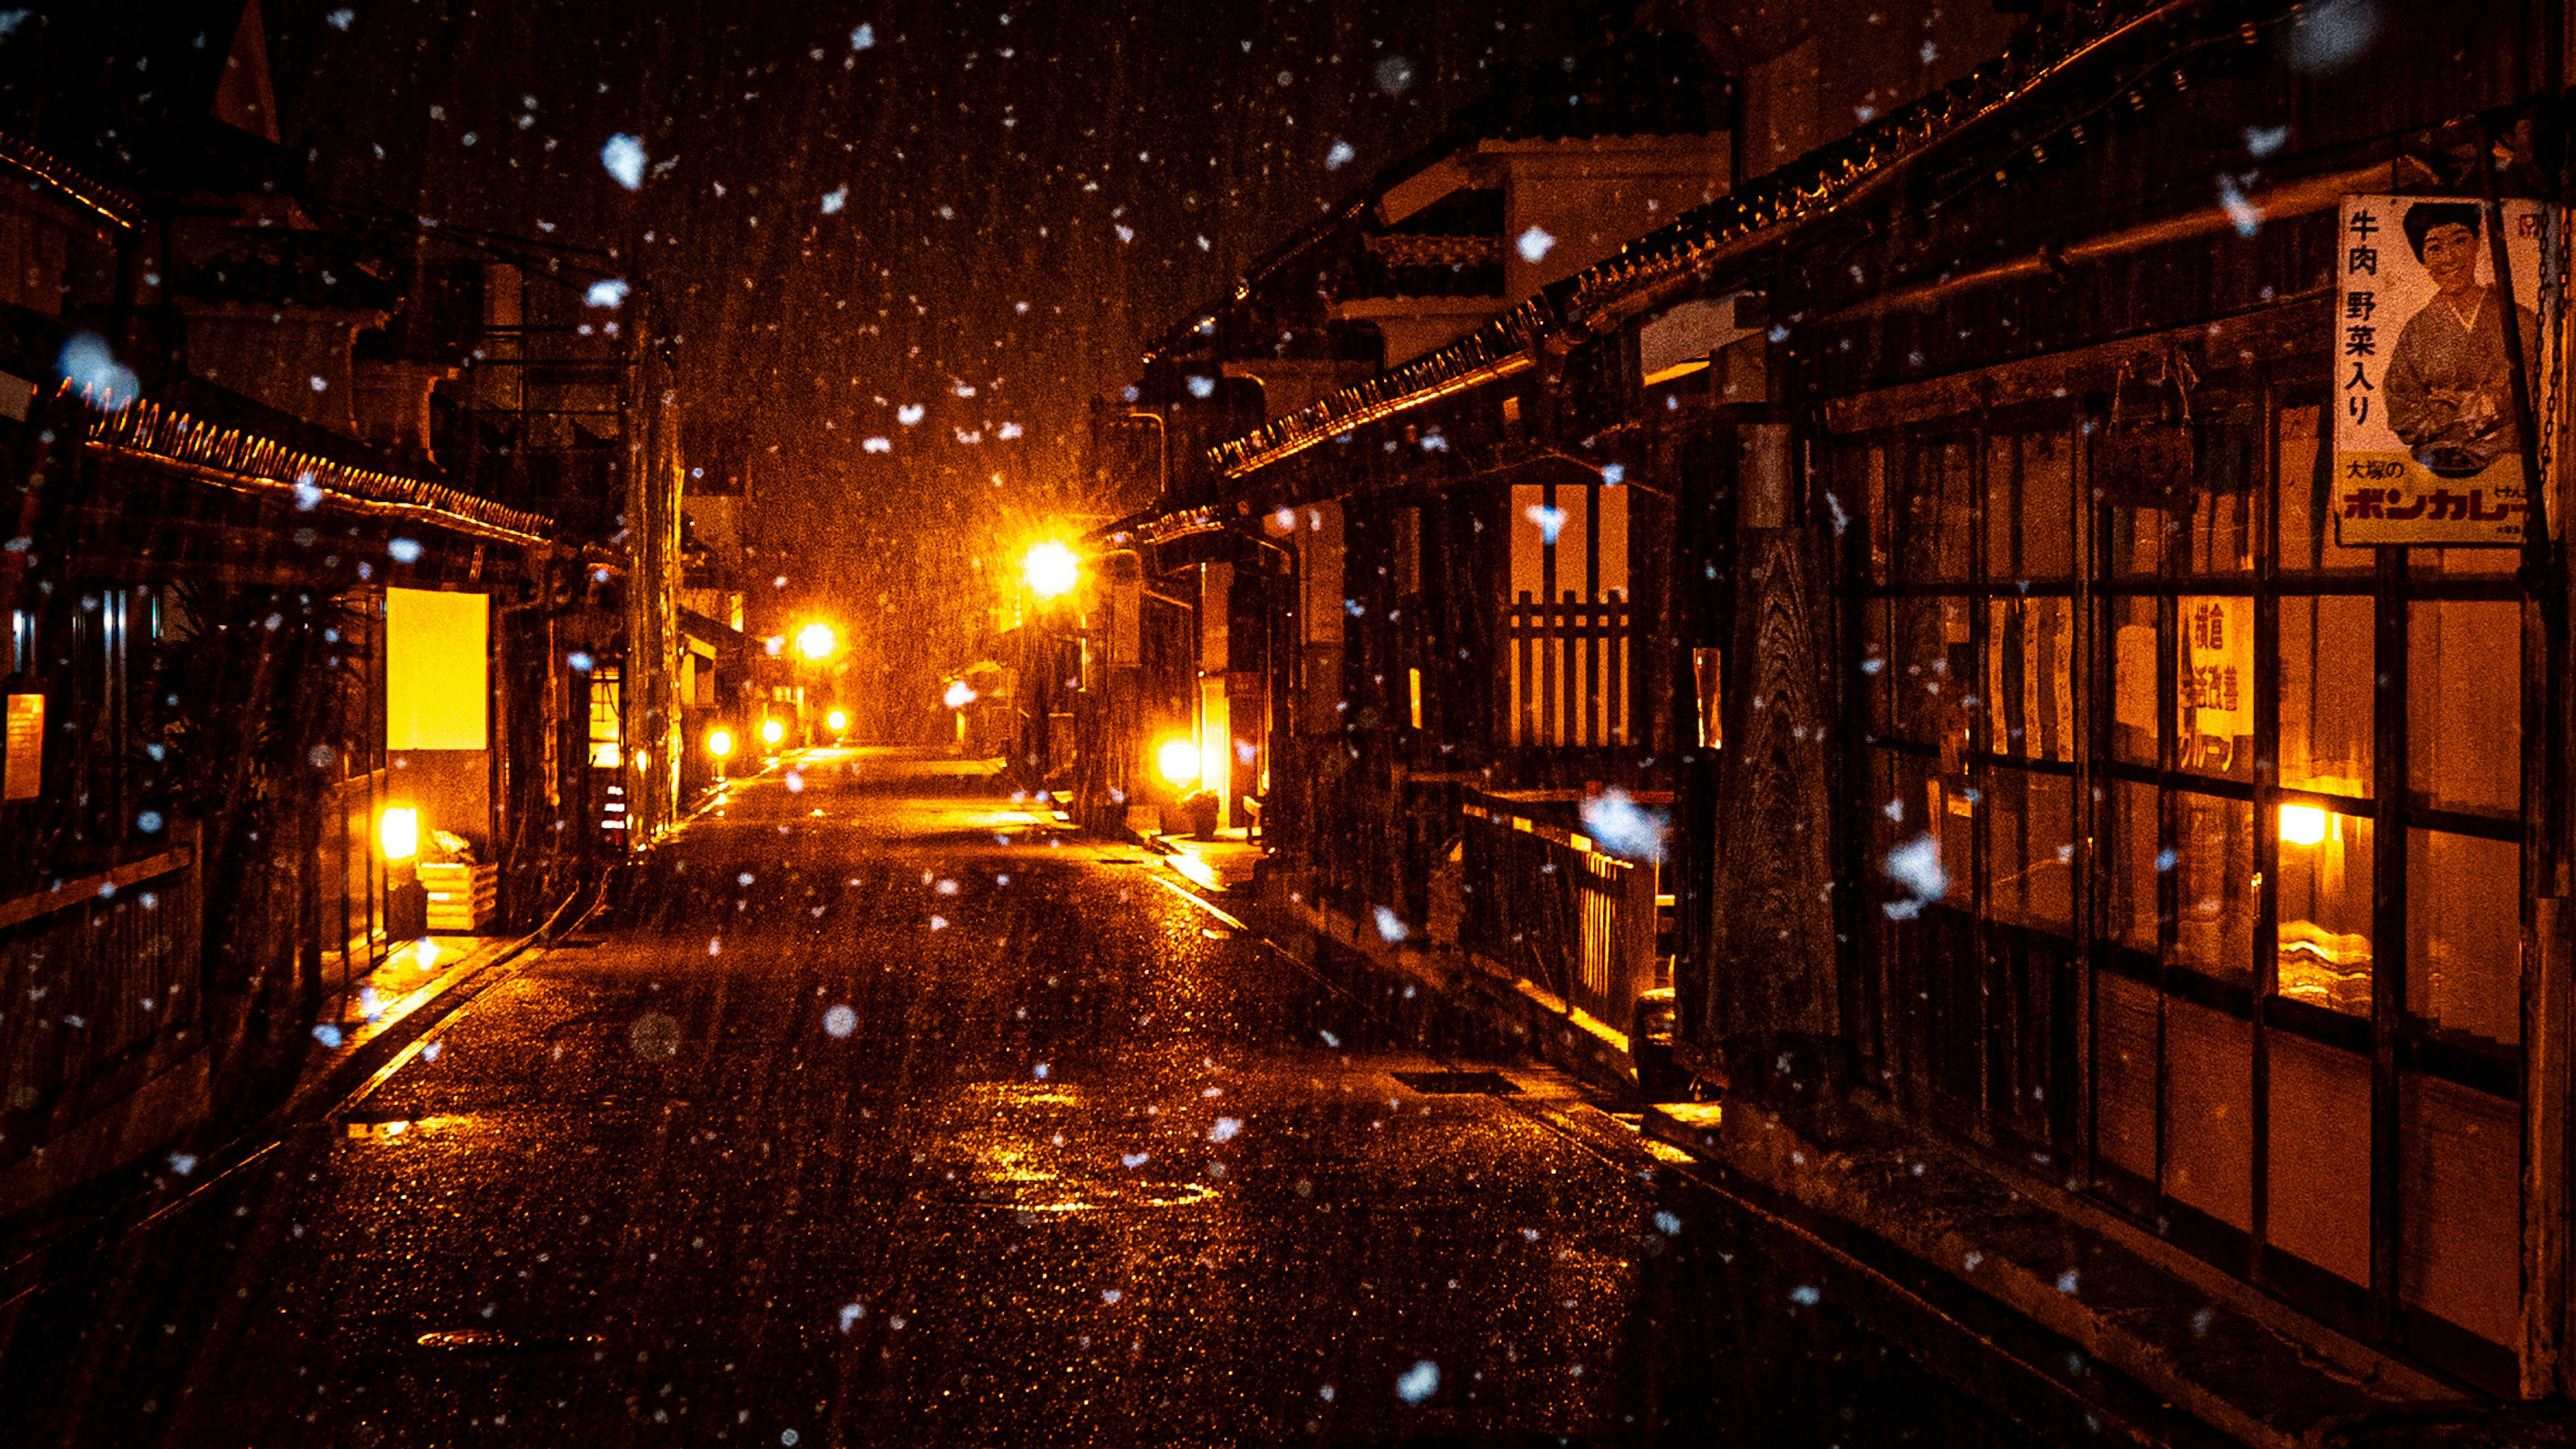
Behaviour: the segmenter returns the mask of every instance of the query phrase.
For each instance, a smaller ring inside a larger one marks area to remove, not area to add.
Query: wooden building
[[[1680,1056],[1700,1078],[1748,1101],[1858,1097],[2379,1349],[2492,1392],[2562,1393],[2567,1315],[2568,788],[2565,15],[2550,6],[2344,7],[2261,4],[2072,7],[2022,25],[2002,56],[1773,169],[1423,355],[1214,448],[1204,489],[1124,528],[1149,545],[1222,531],[1275,576],[1272,762],[1261,810],[1286,891],[1356,922],[1454,947],[1618,1032],[1643,977],[1603,942],[1640,940],[1617,822],[1662,809]],[[2461,272],[2453,330],[2514,339],[2521,387],[2450,396],[2443,429],[2375,445],[2407,315],[2371,299],[2434,292],[2429,245],[2477,246],[2477,286],[2514,271],[2521,327],[2496,325]],[[2439,494],[2364,491],[2379,465],[2438,482]]]

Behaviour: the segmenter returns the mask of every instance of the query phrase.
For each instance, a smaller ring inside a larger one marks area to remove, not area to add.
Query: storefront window
[[[2073,761],[2076,730],[2072,678],[2074,618],[2070,599],[2045,597],[2003,597],[1988,600],[1987,664],[1983,690],[1988,718],[1988,746],[1993,753],[2027,759]]]
[[[2073,505],[2073,447],[2063,431],[1996,434],[1988,440],[1986,527],[1988,581],[1997,585],[2068,579],[2074,575],[2080,515]]]
[[[2172,961],[2223,981],[2250,985],[2253,922],[2251,805],[2247,802],[2185,792],[2173,796],[2174,821],[2175,927]]]
[[[2408,833],[2407,888],[2408,932],[2407,1011],[2437,1029],[2494,1044],[2519,1043],[2521,1006],[2520,849],[2516,843],[2418,829]]]
[[[2254,463],[2249,432],[2236,428],[2204,428],[2198,452],[2197,469],[2206,486],[2194,497],[2187,551],[2179,569],[2185,576],[2214,576],[2252,572],[2254,495],[2250,485]]]
[[[1920,744],[1947,744],[1964,723],[1962,704],[1975,687],[1975,672],[1969,668],[1970,627],[1964,599],[1949,597],[1904,597],[1891,600],[1894,633],[1890,683],[1894,702],[1893,734]]]
[[[2372,1007],[2372,820],[2338,813],[2313,804],[2290,803],[2278,809],[2277,990],[2282,997],[2342,1013],[2367,1017]]]
[[[2112,745],[2115,760],[2152,767],[2159,763],[2158,725],[2163,713],[2156,704],[2159,697],[2156,609],[2157,601],[2151,597],[2119,596],[2112,601],[2113,618],[2111,659],[2114,699]]]
[[[1965,582],[1969,577],[1974,556],[1975,512],[1971,490],[1975,459],[1966,442],[1948,439],[1928,441],[1913,451],[1915,479],[1891,512],[1899,578],[1909,582]]]
[[[2071,780],[2062,776],[2035,774],[2012,768],[1999,768],[1990,772],[1987,792],[1987,917],[1994,921],[2063,935],[2071,930],[2075,854]]]
[[[2043,1010],[2009,972],[2048,936],[2082,934],[2089,949],[2093,1160],[2110,1200],[2200,1233],[2193,1249],[2241,1262],[2246,1234],[2269,1232],[2281,1291],[2352,1311],[2371,1292],[2492,1337],[2511,1303],[2509,1258],[2440,1249],[2448,1286],[2410,1266],[2396,1286],[2373,1281],[2372,1202],[2403,1175],[2406,1232],[2431,1243],[2473,1217],[2511,1239],[2521,1008],[2521,607],[2509,584],[2512,550],[2408,548],[2403,578],[2383,573],[2381,549],[2341,546],[2326,506],[2317,407],[2251,412],[2271,377],[2235,377],[2196,424],[2190,492],[2095,491],[2102,441],[2041,432],[1884,441],[1891,585],[1864,602],[1871,648],[1882,648],[1888,732],[1908,739],[1873,828],[1883,850],[1929,830],[1952,885],[1945,905],[1977,913],[1984,934],[1912,930],[1880,979],[1922,1006],[1935,1041],[1922,1069],[1942,1090],[1942,1032],[1982,1031],[1990,1044],[2031,1041]],[[2404,1101],[2395,1124],[2373,1120],[2392,1087]],[[2393,1156],[2375,1147],[2373,1128],[2401,1134]]]
[[[2409,700],[2408,778],[2413,801],[2420,807],[2504,817],[2520,813],[2520,610],[2511,602],[2417,600],[2409,608],[2408,694]]]
[[[1881,446],[1870,444],[1847,450],[1837,468],[1837,479],[1846,479],[1857,473],[1861,480],[1869,529],[1870,575],[1872,582],[1882,585],[1889,581],[1891,564],[1888,503],[1886,481],[1886,450]]]
[[[2365,596],[2284,596],[2279,602],[2279,778],[2282,788],[2364,799],[2371,795],[2375,663],[2373,601]]]
[[[2155,507],[2116,506],[2111,514],[2110,573],[2119,578],[2153,578],[2161,573],[2166,547],[2181,547],[2177,537],[2186,531],[2188,522]]]
[[[2156,791],[2153,786],[2131,781],[2114,781],[2110,787],[2112,829],[2107,854],[2110,889],[2108,935],[2118,945],[2152,963],[2159,950],[2159,879],[2173,865],[2161,842]]]

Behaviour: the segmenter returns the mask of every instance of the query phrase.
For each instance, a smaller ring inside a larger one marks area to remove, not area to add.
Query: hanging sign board
[[[0,766],[0,799],[16,801],[37,799],[41,792],[45,707],[45,697],[40,693],[8,694],[6,705],[5,766]]]
[[[2515,199],[2500,203],[2514,295],[2509,309],[2495,281],[2484,206],[2475,198],[2365,195],[2343,198],[2336,252],[2339,292],[2331,342],[2335,395],[2333,507],[2339,545],[2346,546],[2520,547],[2526,508],[2525,477],[2503,327],[2508,310],[2521,328],[2525,361],[2540,357],[2537,309],[2542,213],[2539,202]]]

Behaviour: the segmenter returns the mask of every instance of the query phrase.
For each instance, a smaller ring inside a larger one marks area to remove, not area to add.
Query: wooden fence
[[[1612,856],[1587,836],[1514,808],[1511,801],[1485,795],[1464,802],[1461,886],[1467,895],[1459,935],[1464,949],[1521,976],[1621,1033],[1631,1030],[1637,997],[1657,986],[1657,866]]]
[[[147,1050],[200,1024],[202,971],[197,846],[190,840],[160,854],[0,903],[0,1132],[14,1143],[22,1124]]]

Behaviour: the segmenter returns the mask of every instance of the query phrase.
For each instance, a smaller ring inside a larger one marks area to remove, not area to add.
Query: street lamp
[[[708,754],[721,763],[729,758],[735,749],[735,738],[729,729],[719,726],[708,733],[705,743]]]
[[[1070,592],[1079,582],[1080,562],[1070,549],[1060,543],[1043,542],[1030,549],[1024,561],[1024,576],[1033,593],[1040,598],[1054,598]]]
[[[765,744],[773,748],[779,745],[783,738],[785,731],[783,723],[775,716],[764,719],[760,729],[761,736]]]
[[[818,662],[827,658],[835,651],[837,641],[834,632],[829,625],[818,621],[806,624],[796,635],[796,648],[806,659]]]
[[[835,708],[828,713],[827,720],[828,727],[836,736],[845,733],[849,726],[849,716],[845,709]]]

